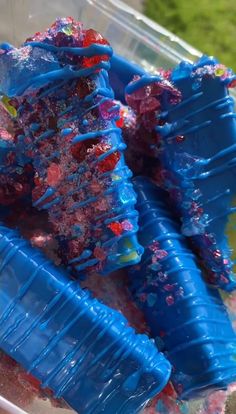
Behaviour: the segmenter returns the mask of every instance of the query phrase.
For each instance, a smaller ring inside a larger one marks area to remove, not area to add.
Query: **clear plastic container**
[[[0,29],[0,42],[5,41],[18,45],[32,33],[45,29],[56,17],[71,16],[84,22],[85,26],[94,28],[103,34],[111,43],[117,53],[150,71],[157,67],[170,68],[183,59],[191,61],[195,60],[201,53],[165,29],[118,0],[1,0]],[[16,397],[16,390],[11,380],[11,374],[0,377],[0,414],[73,414],[72,410],[65,408],[60,408],[52,406],[49,400],[38,398],[33,393],[32,398]],[[179,406],[180,411],[175,411],[177,404],[173,406],[173,411],[168,411],[168,414],[182,413],[187,414],[206,414],[210,413],[219,414],[223,413],[232,414],[236,413],[236,406],[233,400],[233,393],[236,387],[232,386],[228,393],[221,391],[206,400],[195,401]],[[232,297],[228,301],[233,322],[236,318],[236,298]],[[217,406],[217,400],[220,406],[214,411],[210,411],[210,404]],[[226,411],[218,411],[223,410],[227,397],[228,399]],[[159,408],[158,413],[162,414],[167,412]],[[17,408],[16,403],[22,408]]]

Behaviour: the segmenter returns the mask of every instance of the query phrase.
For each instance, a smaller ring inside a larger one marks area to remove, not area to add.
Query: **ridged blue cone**
[[[133,180],[138,197],[137,208],[140,214],[140,225],[139,240],[145,249],[141,264],[134,267],[130,273],[131,289],[145,315],[147,322],[151,329],[152,338],[159,337],[162,347],[173,366],[173,381],[182,398],[188,398],[203,395],[211,389],[223,389],[236,379],[236,338],[225,307],[217,289],[207,286],[194,256],[180,231],[180,224],[176,222],[166,202],[166,194],[145,177],[138,177]]]

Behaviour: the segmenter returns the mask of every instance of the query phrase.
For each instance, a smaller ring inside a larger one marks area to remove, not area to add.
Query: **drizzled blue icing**
[[[177,203],[183,224],[182,228],[183,234],[191,238],[203,261],[204,265],[211,274],[210,282],[222,288],[229,291],[235,288],[236,284],[232,270],[233,264],[230,258],[230,253],[226,233],[229,214],[236,210],[231,205],[236,192],[235,170],[236,164],[236,118],[233,98],[230,97],[226,86],[235,79],[233,72],[222,69],[214,58],[203,57],[194,64],[183,62],[172,72],[171,77],[172,82],[180,91],[182,95],[182,102],[173,106],[163,104],[163,118],[166,122],[165,126],[156,128],[163,137],[162,144],[162,156],[164,168],[173,173],[174,180],[166,184],[170,191],[179,190],[180,199]],[[190,212],[193,200],[197,203],[199,211],[204,212],[198,217]],[[175,138],[179,136],[184,136],[180,143]]]
[[[137,208],[140,214],[139,223],[140,227],[139,239],[145,249],[141,264],[130,271],[130,277],[131,289],[145,315],[153,337],[159,337],[158,344],[162,343],[162,347],[174,367],[172,378],[177,390],[181,393],[182,398],[188,398],[203,395],[210,389],[224,388],[236,379],[236,337],[223,302],[217,290],[206,286],[203,275],[196,263],[196,259],[187,244],[185,238],[181,235],[179,223],[174,220],[166,202],[166,194],[147,179],[142,177],[136,177],[134,181],[134,186],[138,196]]]
[[[78,56],[82,56],[91,57],[97,55],[103,55],[112,56],[113,52],[111,47],[109,45],[97,44],[93,44],[88,47],[68,47],[62,46],[58,47],[54,45],[41,42],[34,41],[32,42],[25,42],[25,46],[38,47],[55,53],[64,52],[70,53],[70,54]],[[1,44],[0,47],[1,49]]]
[[[55,98],[60,106],[60,94],[64,85],[71,81],[71,90],[74,86],[77,79],[87,77],[93,81],[96,86],[94,91],[81,99],[77,98],[63,111],[58,116],[57,125],[63,138],[70,133],[69,123],[75,121],[81,124],[81,129],[72,141],[72,145],[95,138],[109,142],[111,149],[95,159],[94,165],[117,151],[120,153],[120,158],[114,170],[108,173],[101,173],[100,177],[101,181],[110,183],[103,195],[99,194],[95,196],[89,194],[89,188],[90,182],[81,182],[80,177],[82,173],[86,172],[86,165],[79,168],[73,175],[68,177],[69,181],[78,182],[79,191],[88,189],[86,199],[75,203],[68,210],[69,214],[74,214],[76,210],[89,206],[103,196],[113,198],[112,208],[102,218],[108,220],[113,213],[113,221],[129,218],[132,229],[125,231],[119,236],[112,237],[109,229],[104,229],[104,233],[101,239],[101,248],[104,248],[107,254],[106,261],[99,270],[103,273],[108,273],[118,268],[139,262],[142,251],[142,247],[138,244],[136,234],[138,229],[137,222],[137,213],[134,209],[136,198],[129,179],[132,174],[125,164],[124,157],[122,153],[126,147],[122,140],[120,129],[116,127],[115,120],[110,120],[104,128],[89,127],[86,117],[87,113],[113,97],[114,95],[110,87],[107,72],[109,62],[103,61],[88,68],[81,68],[80,65],[72,66],[63,61],[65,53],[76,56],[90,57],[96,55],[111,56],[112,52],[111,46],[95,44],[88,47],[57,47],[49,43],[33,41],[25,43],[25,47],[30,49],[29,56],[35,56],[33,51],[37,50],[37,56],[44,58],[45,53],[49,54],[45,69],[38,71],[36,67],[34,72],[25,79],[24,72],[24,66],[21,67],[22,73],[22,82],[15,83],[13,78],[10,84],[0,83],[0,88],[4,93],[14,97],[24,95],[31,106],[37,104],[37,100]],[[32,150],[35,155],[33,162],[37,167],[43,164],[37,146],[41,142],[53,136],[56,131],[48,129],[38,136],[37,132],[40,125],[33,123],[29,129],[25,128],[25,135],[32,137]],[[55,206],[59,206],[63,201],[62,197],[56,193],[56,188],[50,187],[35,201],[34,206],[51,211]],[[99,264],[99,260],[93,257],[88,260],[81,254],[76,259],[76,271],[80,272],[89,267]],[[19,120],[25,113],[27,109],[24,104],[19,107],[18,114]],[[43,85],[44,89],[37,95],[30,95],[32,91],[37,92]],[[101,216],[92,218],[95,222],[94,227],[98,226],[96,222],[101,219]],[[30,63],[30,58],[26,62],[26,68]],[[52,160],[57,154],[53,153],[51,156]],[[48,196],[54,198],[47,202]],[[49,68],[53,65],[53,71]],[[50,162],[50,156],[46,159]],[[74,230],[78,231],[75,225]],[[67,114],[71,116],[65,118]]]
[[[114,91],[116,99],[120,100],[121,102],[125,103],[125,89],[129,82],[131,82],[135,74],[136,75],[141,76],[145,74],[145,71],[140,67],[120,56],[114,53],[110,61],[111,67],[109,71],[109,78],[111,86]]]
[[[131,94],[132,94],[136,91],[144,87],[149,85],[149,84],[161,81],[163,81],[162,77],[160,76],[151,75],[147,74],[142,75],[139,79],[132,82],[128,84],[125,90],[126,93],[130,95]]]
[[[107,45],[94,44],[88,47],[83,48],[73,47],[58,47],[41,42],[26,42],[23,47],[28,47],[28,58],[19,64],[18,57],[19,51],[11,46],[3,47],[6,44],[0,44],[0,48],[9,52],[2,55],[0,61],[0,92],[10,97],[23,95],[28,89],[37,89],[51,82],[63,79],[68,80],[75,78],[90,76],[98,69],[104,68],[108,70],[110,66],[108,62],[103,61],[93,67],[76,69],[69,65],[62,67],[60,64],[60,58],[56,57],[59,52],[67,52],[76,56],[85,56],[90,57],[96,55],[112,55],[112,48]],[[19,78],[15,77],[17,72]],[[35,58],[35,50],[37,54]],[[45,51],[50,53],[45,53]]]
[[[236,190],[235,172],[236,160],[235,154],[236,146],[236,118],[233,98],[229,96],[227,87],[235,83],[235,76],[233,72],[217,62],[214,58],[204,56],[195,63],[181,62],[172,72],[169,79],[174,87],[181,92],[182,98],[180,103],[169,101],[167,92],[154,97],[160,102],[160,109],[158,109],[156,126],[157,138],[153,157],[158,157],[157,170],[161,164],[163,180],[163,186],[168,190],[178,214],[182,222],[182,231],[184,235],[191,238],[194,250],[201,258],[203,266],[207,269],[208,281],[221,288],[230,291],[236,287],[236,283],[233,272],[233,263],[230,257],[231,253],[226,234],[226,229],[230,214],[236,212],[232,204]],[[166,83],[166,79],[149,75],[144,73],[141,78],[130,83],[126,88],[126,93],[130,95],[156,82],[161,85]]]
[[[173,69],[171,73],[171,79],[173,83],[177,82],[181,80],[192,78],[200,78],[206,76],[206,77],[213,76],[218,78],[223,84],[227,85],[234,80],[235,80],[235,76],[234,72],[230,69],[224,68],[224,70],[222,65],[220,65],[219,61],[215,58],[211,56],[203,55],[200,59],[193,63],[185,61],[180,62],[180,64]],[[217,64],[219,69],[222,66],[222,73],[218,72],[214,73],[214,68]],[[198,70],[204,68],[206,69],[204,71]],[[227,74],[223,73],[224,71],[227,71]],[[211,73],[211,68],[213,70]]]
[[[63,397],[70,406],[81,414],[123,414],[138,413],[151,397],[163,389],[168,380],[170,373],[170,365],[145,335],[135,335],[134,330],[128,326],[125,318],[119,313],[91,298],[88,292],[81,289],[78,284],[69,280],[67,274],[50,263],[38,250],[34,249],[14,231],[1,225],[0,230],[0,347],[41,381],[43,387],[50,387],[57,397]]]

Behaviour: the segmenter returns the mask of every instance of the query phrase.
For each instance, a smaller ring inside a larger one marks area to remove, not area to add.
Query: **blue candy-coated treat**
[[[210,282],[223,289],[230,291],[236,287],[230,250],[226,233],[229,214],[236,211],[232,204],[236,191],[236,118],[233,98],[229,96],[228,87],[235,84],[235,77],[233,72],[221,65],[213,58],[204,56],[194,64],[187,62],[181,62],[172,72],[170,79],[175,87],[181,92],[182,98],[181,102],[175,106],[163,101],[163,120],[166,125],[157,127],[158,132],[162,135],[162,157],[163,166],[169,173],[168,179],[165,184],[169,191],[176,195],[175,202],[182,220],[182,233],[191,238],[195,248],[208,272]]]
[[[207,286],[201,271],[192,252],[187,245],[185,237],[180,233],[180,224],[173,218],[172,213],[168,206],[165,193],[148,179],[143,177],[138,177],[133,180],[138,197],[137,207],[140,214],[139,226],[140,224],[139,239],[145,250],[141,264],[134,267],[130,274],[131,289],[144,313],[153,337],[158,337],[157,343],[161,345],[174,368],[172,378],[176,387],[182,398],[188,398],[203,395],[211,389],[223,389],[236,379],[236,337],[234,332],[225,307],[217,289]]]
[[[156,143],[152,140],[150,149],[153,153],[153,158],[158,157],[155,176],[161,170],[160,179],[170,195],[177,212],[182,222],[182,231],[184,235],[190,237],[194,251],[201,258],[202,264],[207,269],[207,281],[227,291],[233,290],[236,286],[233,269],[234,263],[231,259],[231,253],[227,237],[227,227],[230,214],[235,212],[235,207],[232,207],[235,191],[235,174],[236,124],[233,98],[229,97],[228,88],[236,85],[235,76],[233,72],[217,62],[214,58],[204,56],[195,63],[182,62],[170,73],[161,71],[158,77],[145,73],[126,87],[126,92],[129,103],[137,106],[136,100],[140,98],[140,89],[146,101],[147,113],[138,115],[136,128],[143,138],[143,142],[148,144],[148,138],[153,138],[154,127],[149,125],[146,129],[146,138],[142,128],[156,116]],[[172,84],[172,91],[179,91],[182,97],[176,95],[176,99],[168,99]],[[152,110],[153,100],[159,104]],[[164,89],[164,93],[160,95],[160,88]],[[152,103],[148,102],[150,94]],[[155,85],[151,92],[151,84]]]
[[[42,386],[51,388],[57,397],[63,397],[69,405],[81,414],[111,413],[122,414],[138,413],[148,400],[162,389],[168,381],[170,373],[170,365],[163,355],[158,352],[154,344],[144,335],[136,335],[123,316],[118,312],[113,310],[94,299],[75,282],[69,280],[68,275],[63,271],[57,268],[37,250],[33,248],[13,230],[1,225],[0,230],[0,347],[42,382]]]
[[[45,33],[38,33],[32,38],[27,40],[21,48],[17,49],[4,47],[0,59],[0,92],[11,97],[17,112],[16,119],[23,129],[24,152],[31,155],[35,174],[36,187],[33,191],[33,205],[38,209],[47,211],[65,263],[72,272],[79,274],[94,271],[104,274],[140,261],[142,248],[137,241],[137,213],[134,208],[136,197],[130,181],[132,174],[126,165],[123,153],[126,146],[123,141],[120,130],[115,124],[119,116],[119,107],[113,100],[114,95],[110,86],[107,72],[110,66],[109,61],[112,54],[112,48],[102,36],[93,30],[84,30],[81,24],[70,18],[57,19]],[[20,136],[16,136],[17,142],[22,135],[22,131]],[[11,76],[16,68],[16,76]]]

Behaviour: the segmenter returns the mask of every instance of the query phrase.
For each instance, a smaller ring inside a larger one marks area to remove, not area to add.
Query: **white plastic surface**
[[[9,401],[4,398],[0,396],[0,410],[5,410],[7,413],[12,414],[27,414],[26,412],[21,409],[17,407]]]

